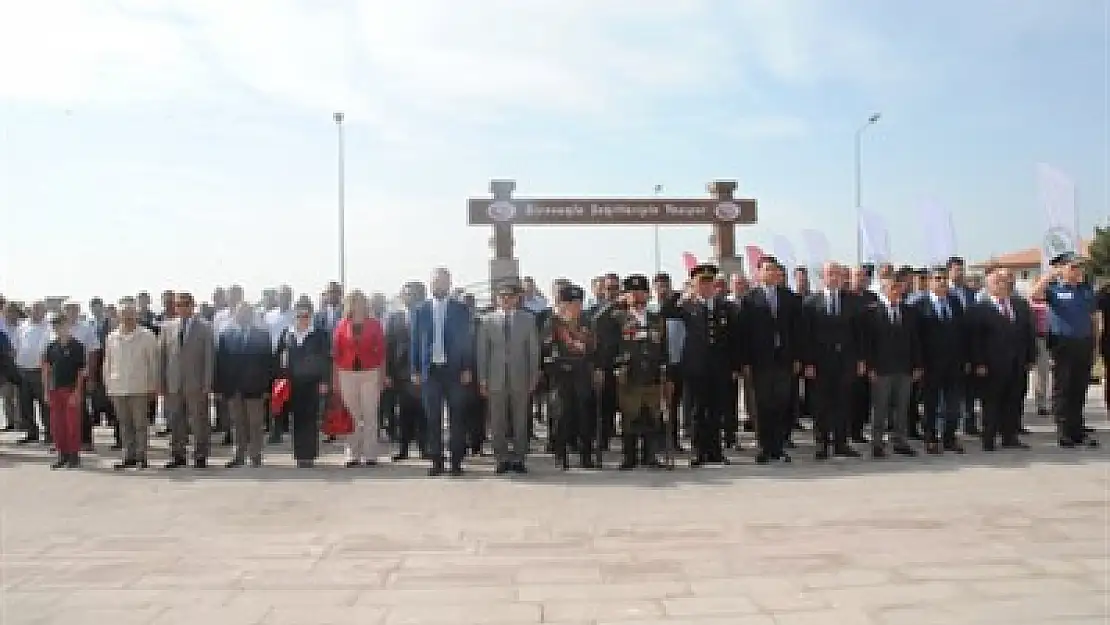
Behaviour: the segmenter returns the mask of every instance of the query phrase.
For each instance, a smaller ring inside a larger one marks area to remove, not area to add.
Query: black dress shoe
[[[1091,436],[1084,437],[1083,444],[1088,448],[1099,448],[1099,441]]]
[[[408,460],[409,456],[408,452],[401,452],[396,454],[392,458],[392,462],[398,462]]]
[[[239,468],[245,466],[245,461],[241,459],[233,459],[225,464],[225,468],[231,469],[235,468]]]
[[[115,444],[111,445],[110,450],[114,451],[118,451],[122,450],[122,444],[118,443],[113,443]]]
[[[881,446],[873,446],[871,450],[871,458],[878,459],[885,458],[887,455],[885,448]]]
[[[1024,435],[1030,435],[1031,431],[1027,428],[1023,426],[1019,428],[1019,434]]]
[[[33,437],[26,437],[17,441],[16,440],[16,445],[25,445],[38,442],[39,440],[38,435]]]
[[[500,475],[508,473],[511,469],[510,463],[506,462],[499,462],[495,467],[494,474]]]
[[[1037,411],[1037,415],[1040,416],[1048,416],[1050,415],[1050,411],[1046,408],[1038,408]]]
[[[436,477],[442,475],[444,472],[444,466],[440,464],[436,464],[429,468],[428,473],[429,477]]]
[[[704,463],[701,458],[692,458],[690,461],[690,468],[697,468],[701,467]]]
[[[625,460],[618,466],[619,470],[627,471],[636,468],[637,464],[635,461]]]
[[[851,436],[851,442],[857,444],[866,444],[869,440],[861,434]]]
[[[205,469],[207,466],[207,458],[196,458],[194,461],[194,469]]]
[[[892,449],[894,453],[904,456],[911,457],[916,456],[917,452],[911,447],[907,445],[895,445]]]
[[[459,465],[455,465],[450,468],[449,474],[454,477],[463,476],[464,472],[463,468]]]
[[[68,468],[70,463],[68,457],[60,457],[57,461],[50,465],[51,470],[57,470],[61,469]]]
[[[362,462],[358,460],[349,460],[344,463],[345,468],[356,468],[361,466]]]
[[[980,429],[974,424],[965,424],[964,433],[969,436],[979,436],[981,433]]]
[[[314,461],[310,460],[298,460],[296,463],[297,468],[304,469],[308,469],[314,467]]]
[[[815,460],[820,461],[825,461],[830,458],[830,454],[827,448],[818,449],[815,453]]]
[[[834,455],[841,457],[853,458],[857,458],[861,457],[861,453],[849,446],[842,446],[844,447],[839,447],[834,450]]]
[[[994,452],[996,448],[995,442],[992,440],[984,440],[982,443],[982,450],[985,452]]]
[[[943,443],[943,450],[947,452],[951,452],[959,454],[965,454],[965,449],[959,442],[953,439]]]
[[[792,458],[789,453],[784,452],[778,455],[777,459],[784,463],[792,463]]]
[[[764,452],[760,452],[755,459],[755,463],[763,465],[768,464],[771,460],[771,456]]]
[[[183,458],[174,458],[167,462],[164,466],[165,469],[175,469],[185,467],[187,466],[187,461]]]
[[[1017,439],[1008,439],[1002,441],[1000,447],[1004,449],[1018,449],[1025,450],[1030,448],[1029,445]]]
[[[377,459],[368,459],[362,462],[363,466],[368,467],[375,467],[379,464]]]
[[[527,474],[528,470],[524,462],[517,462],[512,464],[512,471],[517,474]]]
[[[113,469],[118,470],[123,470],[132,468],[136,467],[138,463],[135,460],[127,459],[113,465]]]

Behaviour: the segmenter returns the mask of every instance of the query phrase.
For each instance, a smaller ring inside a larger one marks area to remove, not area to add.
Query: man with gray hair
[[[865,369],[871,382],[871,397],[873,408],[871,441],[873,459],[885,457],[884,435],[889,434],[894,453],[911,457],[917,453],[908,444],[908,414],[913,382],[922,377],[922,353],[916,311],[903,302],[905,283],[893,275],[879,279],[878,305],[868,310],[864,318],[865,333],[864,352]],[[888,423],[894,425],[888,432]]]
[[[106,393],[113,403],[118,424],[123,456],[122,461],[114,466],[118,470],[133,468],[147,468],[148,430],[149,422],[147,416],[150,398],[154,397],[157,389],[159,369],[158,339],[152,331],[140,325],[138,308],[133,298],[124,298],[119,302],[120,326],[106,336],[104,348],[103,377]]]

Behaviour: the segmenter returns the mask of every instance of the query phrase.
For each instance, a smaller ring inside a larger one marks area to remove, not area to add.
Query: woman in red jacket
[[[347,467],[374,466],[382,452],[379,442],[379,404],[382,387],[386,348],[383,328],[378,320],[371,316],[368,298],[360,291],[354,290],[345,299],[342,318],[336,326],[333,335],[333,358],[336,382],[342,401],[354,420],[354,430],[347,440]]]

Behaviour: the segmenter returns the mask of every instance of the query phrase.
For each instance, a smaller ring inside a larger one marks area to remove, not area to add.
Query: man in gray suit
[[[195,313],[195,302],[190,293],[177,293],[175,305],[177,316],[166,323],[159,336],[161,360],[160,390],[171,432],[171,461],[165,465],[168,470],[186,466],[186,450],[190,430],[194,437],[194,461],[196,468],[205,468],[210,451],[211,429],[209,401],[213,385],[215,357],[215,341],[211,325]]]
[[[539,382],[540,344],[534,315],[520,308],[520,286],[515,283],[501,285],[498,291],[499,309],[489,314],[483,319],[478,331],[477,360],[479,391],[488,400],[493,446],[497,462],[496,473],[501,474],[508,472],[526,473],[525,461],[529,448],[530,397]],[[511,426],[513,443],[510,451],[507,434]]]

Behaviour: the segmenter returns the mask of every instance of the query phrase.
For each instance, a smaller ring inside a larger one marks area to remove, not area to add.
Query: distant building
[[[984,261],[970,265],[969,269],[973,272],[980,273],[989,267],[997,267],[1011,270],[1015,276],[1017,291],[1024,292],[1040,276],[1042,267],[1042,251],[1040,247],[1036,247],[995,255]],[[1080,246],[1080,254],[1088,255],[1090,240],[1083,240]]]

